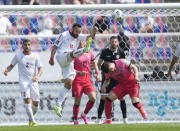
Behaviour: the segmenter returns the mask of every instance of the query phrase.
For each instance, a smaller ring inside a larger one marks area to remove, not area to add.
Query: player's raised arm
[[[98,27],[94,26],[90,35],[86,37],[88,38],[86,38],[87,40],[90,36],[93,40],[94,39],[96,34],[98,31]]]

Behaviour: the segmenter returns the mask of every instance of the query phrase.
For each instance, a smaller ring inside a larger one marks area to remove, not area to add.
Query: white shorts
[[[23,99],[30,98],[33,100],[31,101],[40,101],[40,97],[38,83],[32,84],[25,82],[24,83],[20,83],[21,93],[21,94],[23,98]]]
[[[74,80],[76,73],[74,69],[74,63],[72,58],[72,60],[68,60],[69,54],[70,53],[61,53],[63,54],[58,54],[56,55],[56,59],[61,68],[62,72],[63,79],[67,79],[68,78]]]

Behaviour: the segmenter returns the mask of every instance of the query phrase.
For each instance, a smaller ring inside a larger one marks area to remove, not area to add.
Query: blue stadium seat
[[[16,23],[17,15],[11,15],[10,17],[9,15],[9,20],[12,24],[12,26],[16,26]]]
[[[159,59],[171,59],[172,55],[171,49],[168,47],[164,48],[160,47],[162,48],[158,48],[157,57]],[[167,55],[164,54],[165,52],[166,54]]]
[[[28,27],[26,27],[22,29],[22,34],[24,35],[28,35],[29,34],[29,30]]]
[[[124,31],[130,32],[133,33],[138,33],[138,30],[135,25],[132,25],[132,32],[131,31],[130,26],[124,26]]]
[[[18,40],[19,39],[15,38],[11,40],[12,51],[14,51],[18,50]]]
[[[150,3],[152,2],[149,0],[145,0],[141,1],[143,0],[135,0],[135,3],[138,4],[143,3],[143,2],[144,1],[144,3]]]
[[[85,16],[81,16],[77,18],[77,22],[82,26],[85,26],[83,25],[87,24],[87,26],[92,27],[93,23],[93,21],[91,17],[90,16],[86,16],[86,22],[88,23],[84,23],[84,20]]]
[[[43,38],[42,42],[41,40],[42,50],[44,51],[48,49],[49,47],[48,39],[47,38]]]
[[[158,25],[154,27],[154,33],[160,33],[161,31],[161,29],[160,25]],[[163,25],[165,24],[161,25],[163,26],[163,31],[162,32],[167,32],[168,30],[168,29],[167,25]]]
[[[153,37],[140,37],[140,47],[143,48],[147,47],[148,45],[148,47],[153,48],[154,46],[154,38]],[[147,42],[147,38],[149,39]]]
[[[137,59],[141,59],[142,57],[142,50],[139,48],[132,48],[130,49],[131,51],[131,58],[134,58],[133,53],[135,49],[135,58]]]
[[[34,18],[33,16],[30,20],[30,28],[31,32],[36,33],[38,32],[39,28],[39,26],[38,21],[36,15]]]

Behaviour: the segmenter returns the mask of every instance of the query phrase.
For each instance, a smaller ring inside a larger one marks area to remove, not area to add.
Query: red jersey
[[[121,83],[128,82],[129,80],[133,80],[134,82],[134,75],[129,67],[131,63],[130,62],[129,60],[123,59],[117,59],[119,60],[115,60],[115,64],[116,70],[107,74],[106,75],[107,80],[108,78],[112,78],[118,80],[120,84]]]
[[[74,68],[77,72],[75,80],[85,81],[83,80],[89,80],[91,79],[90,75],[90,71],[91,61],[94,60],[94,56],[92,51],[88,52],[90,53],[85,53],[81,56],[80,57],[76,57],[74,60]],[[87,74],[83,76],[79,74],[81,73],[78,72],[82,72],[83,71],[87,72]]]

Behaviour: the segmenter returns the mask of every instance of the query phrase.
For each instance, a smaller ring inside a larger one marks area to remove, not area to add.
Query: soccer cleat
[[[59,107],[55,105],[54,107],[53,105],[53,109],[60,118],[62,117],[61,110],[62,110],[61,107]]]
[[[84,120],[85,124],[88,124],[88,121],[87,116],[83,116],[81,113],[81,118]]]
[[[139,110],[141,114],[144,119],[147,119],[147,115],[145,111],[144,112],[143,108],[139,109]]]
[[[29,126],[37,126],[37,122],[35,122],[29,121]]]
[[[92,43],[92,39],[93,40],[90,36],[86,42],[85,52],[87,53],[91,50],[90,49]]]
[[[79,125],[79,122],[78,121],[74,121],[74,125]]]
[[[128,119],[127,118],[123,118],[123,123],[126,124],[128,123]]]
[[[112,120],[107,120],[103,123],[101,124],[112,124]]]

